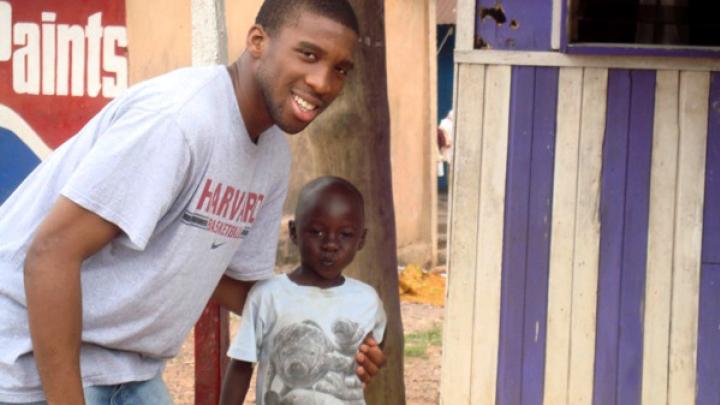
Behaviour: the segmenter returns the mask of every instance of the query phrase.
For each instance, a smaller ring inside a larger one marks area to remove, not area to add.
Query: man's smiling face
[[[334,100],[343,88],[346,78],[353,67],[352,54],[358,37],[353,30],[329,18],[310,12],[300,12],[297,17],[291,18],[275,33],[268,38],[258,65],[257,80],[268,113],[274,123],[287,133],[293,134],[301,131]]]

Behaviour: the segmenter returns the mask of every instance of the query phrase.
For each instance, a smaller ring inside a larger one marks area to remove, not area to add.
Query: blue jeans
[[[130,382],[117,385],[101,386],[92,386],[84,388],[84,393],[86,405],[172,405],[173,402],[165,385],[161,377],[162,376],[158,376],[150,380],[139,382]],[[48,405],[45,401],[36,402],[21,404],[10,404],[0,403],[0,405]]]

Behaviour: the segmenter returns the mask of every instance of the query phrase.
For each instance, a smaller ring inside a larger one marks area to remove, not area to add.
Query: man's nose
[[[306,76],[306,83],[312,88],[315,93],[322,96],[334,93],[336,85],[332,67],[318,65],[315,69]]]

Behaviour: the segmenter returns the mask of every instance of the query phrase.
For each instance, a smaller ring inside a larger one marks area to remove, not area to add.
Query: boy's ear
[[[297,237],[296,224],[294,220],[290,220],[288,223],[288,227],[289,233],[290,238],[295,245],[297,245]]]
[[[361,250],[364,246],[367,232],[367,228],[364,228],[360,236],[359,245],[357,251]]]
[[[247,35],[246,42],[246,46],[247,50],[253,58],[259,58],[262,54],[268,37],[267,33],[262,26],[258,24],[253,24],[250,28]]]

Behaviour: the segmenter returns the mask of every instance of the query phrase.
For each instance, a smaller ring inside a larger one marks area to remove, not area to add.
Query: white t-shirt
[[[294,283],[285,275],[279,275],[274,278],[257,283],[251,290],[244,308],[239,330],[228,351],[228,356],[235,359],[258,364],[256,396],[257,404],[276,403],[351,404],[365,404],[362,385],[355,373],[356,364],[354,358],[360,343],[370,332],[379,343],[383,338],[386,322],[386,318],[382,303],[373,287],[346,276],[343,285],[326,289],[310,286],[301,286]],[[279,401],[269,401],[270,396]]]
[[[291,154],[284,135],[274,126],[261,135],[256,145],[250,140],[238,108],[231,80],[224,66],[181,69],[140,84],[106,106],[95,118],[40,165],[0,208],[0,401],[35,401],[44,398],[32,353],[23,283],[23,261],[36,228],[60,194],[119,226],[123,234],[83,263],[81,275],[83,308],[81,367],[84,385],[112,384],[149,379],[161,372],[165,360],[174,356],[201,313],[223,273],[240,280],[257,280],[272,276],[282,207],[286,196]]]

